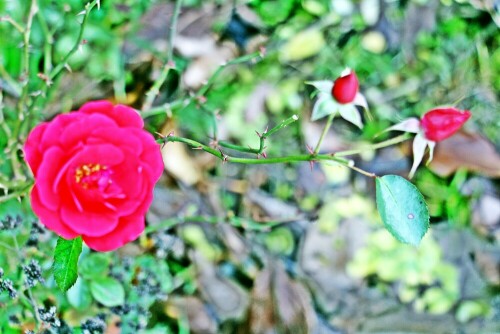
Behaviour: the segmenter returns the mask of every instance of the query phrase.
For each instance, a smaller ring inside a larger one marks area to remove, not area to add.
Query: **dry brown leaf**
[[[200,170],[201,170],[192,157],[188,154],[187,149],[185,144],[172,142],[165,145],[162,149],[162,153],[165,170],[177,179],[187,185],[193,185],[199,182],[202,177]],[[162,135],[167,135],[176,129],[172,121],[168,121],[162,129]]]
[[[460,168],[464,168],[468,170],[480,173],[487,176],[496,178],[500,177],[500,156],[496,151],[494,145],[479,134],[468,133],[461,131],[448,139],[438,143],[434,153],[434,158],[429,167],[435,173],[443,177],[448,176]]]
[[[316,324],[316,318],[312,306],[312,302],[308,291],[300,284],[289,277],[280,263],[273,264],[271,267],[264,269],[256,278],[252,292],[252,300],[246,326],[242,327],[240,333],[264,334],[267,333],[292,333],[296,334],[311,333]]]
[[[187,297],[174,297],[170,298],[165,306],[165,312],[169,317],[177,319],[181,317],[187,316],[189,327],[191,333],[208,334],[217,333],[217,322],[209,314],[203,303],[197,298],[189,296]]]
[[[199,273],[198,279],[199,279],[200,290],[204,298],[211,306],[217,315],[217,318],[223,321],[230,319],[238,319],[243,316],[248,306],[248,296],[242,288],[234,282],[217,274],[214,264],[207,262],[205,258],[198,253],[195,253],[195,257]]]

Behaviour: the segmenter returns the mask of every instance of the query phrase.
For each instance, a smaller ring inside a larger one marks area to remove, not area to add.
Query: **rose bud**
[[[359,87],[359,83],[356,75],[354,71],[348,70],[349,72],[335,80],[332,89],[332,95],[337,102],[341,104],[347,104],[353,102],[356,96]]]
[[[160,148],[152,135],[143,129],[144,123],[138,112],[131,108],[123,105],[114,105],[106,101],[97,101],[84,104],[79,111],[58,115],[52,121],[39,124],[30,133],[24,146],[25,158],[34,175],[35,183],[31,193],[31,204],[34,212],[46,227],[66,239],[72,239],[80,236],[89,248],[99,251],[111,251],[137,238],[143,232],[145,225],[145,215],[151,203],[153,195],[153,187],[160,177],[164,168]]]
[[[425,138],[432,141],[437,142],[441,141],[451,136],[460,129],[465,122],[472,116],[469,110],[462,111],[453,107],[449,108],[438,108],[428,111],[421,119],[420,124],[423,130]]]

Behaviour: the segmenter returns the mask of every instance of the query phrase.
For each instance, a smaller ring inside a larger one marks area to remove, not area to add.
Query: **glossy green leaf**
[[[404,178],[396,175],[388,175],[376,178],[376,197],[377,207],[385,226],[390,233],[399,241],[413,245],[418,245],[429,227],[429,214],[426,204],[422,195],[415,186]]]
[[[66,291],[74,285],[78,277],[78,261],[82,248],[82,241],[81,237],[76,238],[71,240],[67,240],[60,237],[59,236],[55,250],[53,267],[52,267],[56,283],[62,291]]]
[[[92,281],[90,287],[92,295],[97,301],[107,307],[112,307],[124,304],[125,298],[125,292],[123,287],[120,282],[113,278],[107,277],[103,277]]]

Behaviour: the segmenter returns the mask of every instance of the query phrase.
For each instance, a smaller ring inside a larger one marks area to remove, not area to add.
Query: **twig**
[[[21,126],[21,124],[25,117],[24,113],[25,111],[28,96],[30,73],[30,45],[31,29],[33,21],[34,16],[38,11],[38,7],[37,0],[32,0],[25,29],[24,28],[23,39],[24,49],[22,65],[22,74],[23,78],[21,95],[20,99],[18,103],[18,117],[13,136],[17,139]]]
[[[322,143],[332,123],[335,113],[331,113],[333,114],[330,114],[324,127],[320,137],[313,152],[315,154],[317,154],[319,151]]]
[[[71,50],[69,51],[58,65],[50,71],[49,75],[49,79],[52,80],[57,76],[66,65],[69,59],[79,48],[83,39],[83,36],[88,18],[91,11],[96,5],[100,0],[95,0],[85,5],[85,10],[80,14],[84,14],[83,19],[79,33],[79,34],[75,43]]]
[[[142,108],[144,110],[141,114],[142,118],[146,118],[159,115],[166,114],[173,111],[181,110],[185,108],[195,101],[199,101],[207,92],[212,85],[225,68],[229,66],[249,62],[262,57],[262,52],[256,52],[251,54],[245,55],[241,57],[236,58],[223,64],[216,70],[205,84],[199,89],[197,93],[189,97],[176,100],[151,109]]]
[[[223,141],[219,141],[219,145],[223,147],[239,151],[241,152],[257,154],[262,154],[265,148],[265,143],[266,139],[275,133],[293,123],[299,119],[297,115],[294,115],[289,118],[283,121],[268,131],[268,130],[264,131],[262,134],[258,133],[257,134],[259,137],[259,148],[255,149],[234,144]]]
[[[161,87],[166,80],[171,69],[175,67],[173,56],[175,40],[177,29],[177,24],[182,4],[182,0],[176,0],[173,15],[171,21],[170,29],[168,37],[168,52],[166,64],[164,65],[161,73],[157,80],[154,83],[151,88],[146,94],[146,100],[143,106],[143,110],[149,110],[151,107],[155,99],[159,93]]]
[[[412,135],[408,133],[406,133],[395,137],[375,144],[369,145],[356,149],[352,150],[348,150],[334,153],[335,156],[340,157],[359,154],[363,152],[374,150],[394,145],[403,142],[412,137]]]

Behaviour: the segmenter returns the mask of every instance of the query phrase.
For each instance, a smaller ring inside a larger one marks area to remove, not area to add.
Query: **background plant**
[[[305,284],[313,290],[313,279],[300,273],[299,244],[306,242],[301,232],[310,231],[297,222],[288,224],[282,215],[271,214],[272,221],[263,224],[242,201],[242,192],[221,190],[222,215],[191,202],[178,215],[150,228],[138,244],[141,251],[130,254],[93,254],[84,248],[80,261],[77,285],[65,295],[57,291],[49,269],[56,239],[31,225],[35,219],[24,196],[31,186],[30,176],[23,162],[20,148],[30,127],[58,112],[71,110],[86,100],[104,97],[132,104],[143,111],[151,131],[160,131],[166,138],[170,131],[209,146],[210,139],[259,150],[261,139],[254,134],[299,114],[300,118],[265,141],[268,157],[286,156],[300,152],[307,156],[306,144],[311,145],[304,133],[312,101],[306,81],[335,78],[345,66],[355,68],[375,119],[360,132],[344,122],[335,120],[332,130],[346,141],[384,141],[388,135],[375,136],[390,125],[410,116],[419,116],[442,101],[450,103],[462,99],[458,106],[472,110],[475,121],[466,127],[470,130],[479,129],[497,143],[497,101],[492,92],[498,89],[498,33],[488,8],[480,10],[469,4],[436,5],[439,22],[434,30],[415,32],[398,29],[403,17],[419,6],[412,2],[385,4],[381,21],[374,22],[356,6],[341,8],[326,1],[252,1],[247,5],[262,18],[261,33],[268,36],[265,55],[260,50],[251,51],[222,67],[203,85],[190,94],[178,84],[179,76],[194,62],[178,53],[173,56],[141,41],[139,18],[154,4],[146,1],[103,2],[100,11],[95,1],[86,6],[80,1],[60,3],[39,0],[28,3],[2,3],[0,24],[2,104],[0,146],[1,183],[4,190],[1,199],[2,223],[19,222],[17,227],[1,233],[2,249],[0,266],[4,269],[2,298],[8,310],[1,322],[5,332],[57,324],[50,307],[56,306],[57,317],[83,331],[122,319],[123,331],[137,331],[136,326],[158,332],[181,331],[196,324],[182,310],[200,300],[217,306],[207,293],[200,277],[211,277],[199,258],[199,254],[223,275],[225,290],[232,291],[234,282],[249,291],[271,262],[285,262],[288,276],[311,282]],[[312,180],[318,171],[326,173],[329,186],[320,192],[296,191],[296,186],[302,177],[299,167],[289,165],[259,169],[211,163],[206,171],[211,180],[255,180],[257,171],[269,175],[257,188],[291,205],[307,218],[339,201],[339,185],[350,184],[337,168],[317,165],[306,179]],[[464,170],[449,178],[440,178],[422,168],[414,180],[428,201],[433,222],[448,221],[452,225],[469,226],[471,211],[465,203],[476,203],[493,190],[489,182]],[[404,277],[385,277],[382,271],[394,264],[382,263],[379,270],[360,272],[382,292],[401,281],[401,290],[418,288],[417,297],[402,300],[410,302],[416,299],[430,311],[436,310],[427,294],[430,288],[439,290],[436,299],[466,320],[476,315],[494,316],[494,305],[485,292],[476,299],[462,296],[438,285],[419,290],[428,280],[409,284]],[[399,151],[387,151],[398,156],[390,172],[370,163],[370,151],[355,163],[380,175],[407,171],[407,161]],[[265,112],[256,112],[254,118],[245,107],[252,93],[263,82],[270,83],[274,90],[264,98]],[[236,256],[224,236],[221,225],[234,226],[244,238],[250,257]],[[132,40],[152,56],[145,73],[130,60],[126,42]],[[334,234],[348,217],[337,205],[331,214],[319,215],[322,228]],[[40,263],[43,281],[31,288],[26,282],[31,258]],[[219,319],[217,326],[230,331],[247,317],[234,315]],[[213,31],[227,34],[229,15],[222,15],[213,21]],[[364,192],[366,179],[350,176],[354,185],[348,192]],[[330,318],[330,309],[315,297],[319,318]],[[453,286],[457,278],[434,277],[435,281]],[[11,301],[8,279],[19,296]],[[185,191],[193,191],[181,181],[170,181]],[[248,158],[221,144],[223,152]],[[370,250],[388,241],[367,242]],[[282,329],[294,325],[278,317]],[[410,264],[425,265],[426,260],[408,260]],[[355,211],[356,205],[350,207],[355,218],[366,214]],[[184,2],[194,10],[202,3]],[[394,33],[404,38],[396,42],[389,37]],[[487,237],[494,236],[494,227],[487,227]],[[417,42],[405,45],[408,35]],[[74,74],[66,71],[65,57]],[[378,42],[381,34],[386,52]],[[173,297],[166,303],[161,295]],[[107,290],[116,291],[113,295],[104,295]],[[30,245],[41,237],[42,243]],[[433,247],[433,257],[440,259]],[[214,154],[225,157],[217,150]]]

